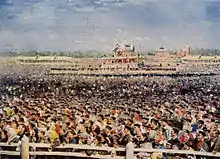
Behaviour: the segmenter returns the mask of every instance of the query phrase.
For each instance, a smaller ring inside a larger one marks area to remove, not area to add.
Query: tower
[[[185,56],[189,56],[190,54],[190,46],[188,45],[186,45],[186,49]]]

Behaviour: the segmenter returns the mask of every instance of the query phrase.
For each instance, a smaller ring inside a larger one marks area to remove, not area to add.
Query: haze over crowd
[[[89,50],[91,49],[107,51],[111,50],[116,41],[126,38],[132,42],[133,38],[138,50],[157,48],[162,44],[168,48],[178,48],[183,47],[186,43],[194,47],[213,48],[218,47],[219,35],[219,10],[220,2],[210,0],[204,1],[182,0],[170,1],[172,0],[80,0],[18,0],[0,0],[0,51],[9,50],[52,50],[56,51],[61,50],[65,51],[84,50]]]

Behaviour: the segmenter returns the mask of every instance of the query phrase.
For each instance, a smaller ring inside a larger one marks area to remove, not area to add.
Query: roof
[[[158,49],[156,50],[158,51],[168,51],[163,47],[162,46]]]
[[[106,60],[110,60],[123,59],[137,59],[139,57],[137,56],[130,56],[124,57],[120,56],[118,57],[106,57],[101,59]]]

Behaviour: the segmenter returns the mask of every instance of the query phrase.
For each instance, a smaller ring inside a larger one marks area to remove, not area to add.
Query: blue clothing
[[[73,137],[70,141],[70,144],[76,144],[76,141]]]
[[[198,125],[197,124],[193,124],[192,127],[192,133],[196,132],[198,128]]]

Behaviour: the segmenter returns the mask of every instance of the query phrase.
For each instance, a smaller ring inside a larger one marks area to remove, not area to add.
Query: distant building
[[[114,64],[118,64],[122,63],[125,64],[129,64],[138,62],[138,55],[136,54],[134,45],[129,44],[121,45],[120,45],[117,43],[114,47],[113,51],[114,53],[113,57],[111,57],[103,58],[103,64],[108,65],[110,64],[112,67]]]
[[[190,47],[191,46],[187,45],[185,47],[172,53],[173,52],[168,51],[163,47],[162,46],[158,49],[156,49],[154,53],[156,57],[166,57],[173,58],[177,57],[181,58],[187,56],[191,55],[190,54]]]
[[[164,57],[168,56],[167,50],[163,47],[161,46],[160,48],[155,51],[155,56],[160,57]]]
[[[188,45],[186,45],[185,56],[189,56],[190,54],[190,46]]]
[[[190,54],[190,46],[188,45],[186,45],[185,48],[182,49],[177,52],[177,56],[179,57],[183,57],[191,55]]]
[[[118,44],[116,44],[113,50],[114,54],[114,57],[125,57],[132,56],[136,56],[135,52],[135,48],[134,45],[128,44],[122,45],[122,46]]]

